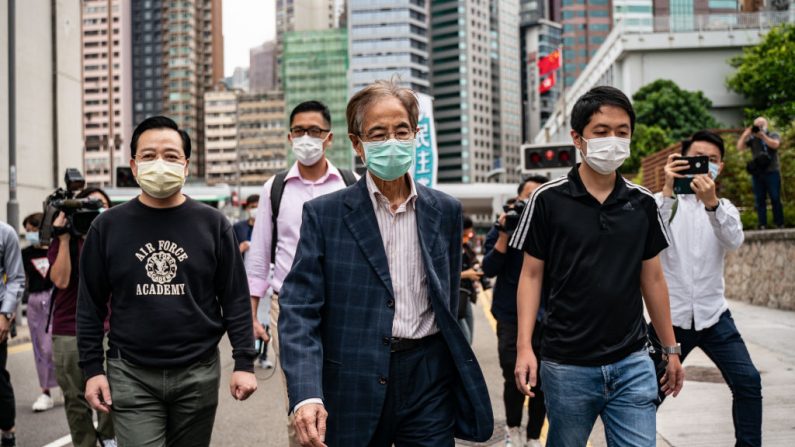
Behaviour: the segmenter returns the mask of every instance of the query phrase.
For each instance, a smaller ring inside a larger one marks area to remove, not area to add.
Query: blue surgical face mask
[[[38,245],[40,241],[39,235],[39,231],[30,231],[32,232],[27,232],[25,235],[26,240],[32,245]]]
[[[719,173],[720,166],[717,163],[709,162],[709,173],[714,182],[715,178],[716,179]]]
[[[373,175],[385,181],[391,181],[401,177],[408,172],[414,160],[416,148],[416,144],[415,139],[403,140],[391,139],[383,142],[363,142],[365,154],[365,163],[368,170]]]

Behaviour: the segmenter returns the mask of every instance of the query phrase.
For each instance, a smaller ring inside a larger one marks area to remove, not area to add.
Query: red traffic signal
[[[576,148],[572,145],[568,144],[544,144],[542,145],[526,145],[522,146],[522,162],[523,172],[529,172],[539,169],[560,168],[573,167],[576,163]]]

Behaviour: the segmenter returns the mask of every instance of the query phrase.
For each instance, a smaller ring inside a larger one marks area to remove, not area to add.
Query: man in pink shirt
[[[279,357],[278,328],[279,307],[278,296],[283,281],[292,265],[299,238],[304,203],[316,197],[342,189],[357,179],[350,170],[336,168],[325,156],[325,150],[332,146],[333,136],[329,108],[317,101],[307,101],[296,106],[291,113],[288,139],[291,143],[296,161],[288,171],[277,174],[264,184],[257,209],[257,213],[245,264],[251,297],[254,332],[256,338],[267,339],[265,327],[256,319],[260,299],[266,295],[268,289],[272,288],[270,315],[270,324],[272,343],[277,361]],[[295,440],[293,424],[288,421],[289,445],[298,445]],[[281,372],[286,391],[286,383]]]

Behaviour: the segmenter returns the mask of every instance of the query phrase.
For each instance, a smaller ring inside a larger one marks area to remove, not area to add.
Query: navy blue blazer
[[[308,201],[304,206],[300,239],[293,265],[280,290],[279,334],[281,362],[287,380],[290,409],[305,399],[321,397],[328,412],[326,443],[330,446],[363,446],[368,444],[378,424],[386,394],[386,386],[378,381],[390,373],[390,346],[384,339],[391,336],[395,307],[388,304],[394,297],[387,260],[376,217],[363,176],[354,186]],[[461,261],[462,208],[457,200],[445,194],[417,184],[416,215],[423,259],[428,281],[429,294],[437,325],[451,352],[459,376],[454,390],[456,410],[455,436],[465,440],[486,441],[493,432],[493,418],[490,400],[483,376],[474,354],[456,322]]]

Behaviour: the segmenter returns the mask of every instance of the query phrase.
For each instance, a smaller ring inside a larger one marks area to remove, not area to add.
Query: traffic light
[[[530,145],[524,145],[521,147],[522,161],[522,173],[531,173],[552,168],[569,168],[575,165],[577,161],[577,151],[574,145],[568,144],[534,144]]]

